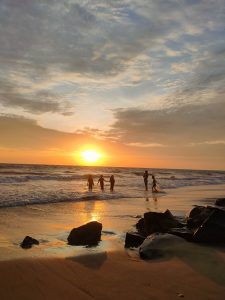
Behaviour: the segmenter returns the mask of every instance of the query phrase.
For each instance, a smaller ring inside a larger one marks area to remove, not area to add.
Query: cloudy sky
[[[0,149],[0,162],[68,163],[78,163],[73,155],[77,150],[88,145],[99,148],[108,157],[105,163],[109,165],[209,169],[225,169],[225,0],[103,0],[0,0],[0,128],[1,132]]]

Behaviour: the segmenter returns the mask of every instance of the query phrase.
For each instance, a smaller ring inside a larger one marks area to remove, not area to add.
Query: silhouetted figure
[[[110,191],[113,191],[114,190],[115,180],[114,175],[111,175],[110,178],[109,182],[110,180]]]
[[[154,175],[152,175],[152,192],[158,192],[157,187],[157,182]]]
[[[90,192],[91,190],[92,192],[92,189],[94,185],[94,183],[92,175],[88,175],[87,184]]]
[[[98,179],[98,183],[100,183],[101,190],[103,191],[104,189],[104,183],[105,179],[104,179],[103,175],[100,175],[100,178]]]
[[[148,191],[148,178],[149,174],[147,170],[146,169],[143,175],[145,187],[145,190]]]

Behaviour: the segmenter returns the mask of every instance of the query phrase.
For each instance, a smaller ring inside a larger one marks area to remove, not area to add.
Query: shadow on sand
[[[107,253],[105,252],[101,252],[103,253],[99,253],[83,255],[75,257],[69,257],[65,259],[70,260],[80,264],[88,268],[95,269],[100,269],[100,268],[104,263],[107,259]]]
[[[225,251],[224,247],[220,248],[216,246],[214,247],[211,245],[201,245],[188,242],[183,243],[185,244],[178,245],[172,249],[167,250],[163,252],[163,256],[155,260],[157,261],[161,260],[168,260],[174,257],[177,257],[194,270],[201,274],[201,275],[206,277],[212,281],[222,286],[225,286],[225,257],[223,252]],[[154,262],[154,259],[148,262]]]

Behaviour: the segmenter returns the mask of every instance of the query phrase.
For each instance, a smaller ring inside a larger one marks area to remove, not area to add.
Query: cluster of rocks
[[[218,207],[219,206],[225,207],[225,198],[220,198],[216,200],[215,203]]]
[[[164,213],[154,212],[148,212],[144,214],[144,217],[139,220],[136,225],[136,232],[127,232],[125,240],[125,247],[140,247],[140,255],[144,257],[144,253],[145,245],[158,245],[162,245],[167,247],[184,241],[212,243],[225,243],[225,207],[225,198],[216,199],[215,205],[223,208],[208,206],[195,206],[190,212],[184,220],[177,220],[168,209]],[[69,245],[75,245],[94,246],[98,244],[101,239],[102,227],[101,223],[94,221],[73,229],[72,229],[67,239]],[[23,249],[28,249],[35,245],[39,245],[39,241],[29,236],[26,236],[20,245]]]
[[[164,213],[152,212],[148,212],[144,214],[144,217],[139,220],[136,225],[137,232],[127,232],[125,240],[125,247],[139,247],[144,241],[148,237],[156,233],[175,235],[191,242],[208,243],[225,243],[225,209],[212,206],[195,206],[189,213],[185,219],[181,221],[174,217],[168,209]],[[225,206],[225,198],[221,199],[217,199],[215,204],[218,206]]]

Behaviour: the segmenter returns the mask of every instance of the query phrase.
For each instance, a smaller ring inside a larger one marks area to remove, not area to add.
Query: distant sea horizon
[[[102,168],[123,168],[144,169],[142,170],[149,169],[153,169],[157,170],[158,169],[173,170],[177,170],[204,171],[220,171],[225,172],[225,169],[211,169],[191,168],[181,168],[183,167],[178,168],[160,167],[152,167],[148,166],[144,167],[138,166],[122,166],[114,165],[116,166],[104,165],[94,165],[70,164],[63,164],[37,163],[26,163],[6,162],[0,162],[0,165],[21,165],[36,166],[34,165],[43,166],[70,167],[85,167],[89,168],[93,167]]]

